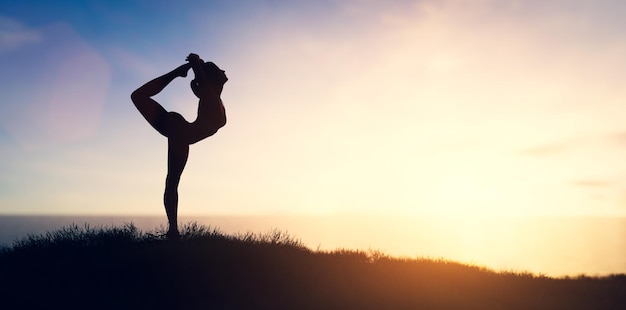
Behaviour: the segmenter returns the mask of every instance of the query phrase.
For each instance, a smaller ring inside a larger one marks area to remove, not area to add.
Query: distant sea
[[[325,250],[344,249],[382,252],[392,256],[414,258],[439,258],[483,266],[500,271],[528,272],[552,276],[575,276],[583,274],[591,276],[614,274],[626,274],[626,218],[567,217],[519,218],[486,217],[482,218],[442,217],[433,216],[423,217],[348,215],[331,216],[181,216],[180,223],[194,222],[216,228],[225,233],[265,233],[275,229],[286,232],[313,250]],[[131,222],[143,231],[152,231],[166,224],[165,216],[0,216],[0,245],[9,246],[16,240],[31,234],[42,234],[74,223],[80,226],[87,224],[92,227],[118,225]]]

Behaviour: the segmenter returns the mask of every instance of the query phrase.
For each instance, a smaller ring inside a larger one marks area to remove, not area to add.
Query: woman
[[[168,138],[168,168],[164,196],[164,203],[169,224],[167,237],[175,239],[179,237],[177,222],[178,194],[177,189],[183,170],[187,161],[189,150],[189,145],[197,142],[216,133],[218,129],[226,124],[225,110],[220,97],[224,84],[228,80],[224,72],[211,62],[204,62],[198,55],[191,53],[187,58],[188,63],[182,65],[168,73],[150,81],[133,92],[131,98],[134,104],[150,125],[163,135]],[[157,102],[151,98],[160,92],[172,81],[178,77],[186,77],[189,68],[193,69],[195,79],[191,81],[191,88],[193,92],[199,99],[197,119],[191,123],[187,122],[181,115],[175,112],[168,112]]]

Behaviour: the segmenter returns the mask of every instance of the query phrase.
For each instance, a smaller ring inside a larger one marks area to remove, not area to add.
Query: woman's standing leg
[[[181,176],[187,161],[189,152],[189,146],[187,142],[182,139],[178,139],[175,137],[170,137],[168,140],[168,171],[166,181],[164,196],[164,203],[169,224],[169,228],[167,234],[168,238],[179,238],[179,233],[177,224],[178,194],[177,190]]]

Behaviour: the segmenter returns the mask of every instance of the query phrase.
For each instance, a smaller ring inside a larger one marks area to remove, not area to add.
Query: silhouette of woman
[[[204,62],[198,55],[191,53],[187,58],[188,63],[182,65],[172,71],[150,81],[136,90],[131,95],[131,99],[139,111],[152,127],[168,139],[168,165],[164,196],[164,203],[169,225],[167,237],[174,239],[179,237],[177,222],[178,196],[177,190],[182,173],[188,158],[189,146],[214,134],[227,123],[224,106],[220,97],[224,84],[228,80],[224,72],[212,62]],[[179,113],[166,111],[160,104],[151,98],[160,92],[172,81],[178,77],[186,77],[189,68],[193,69],[195,77],[190,84],[193,92],[199,99],[197,119],[189,124]]]

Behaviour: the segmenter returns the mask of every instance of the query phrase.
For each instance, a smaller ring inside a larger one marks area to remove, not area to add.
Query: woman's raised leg
[[[188,64],[184,64],[175,69],[170,72],[152,80],[140,87],[131,94],[131,100],[143,116],[150,124],[154,128],[160,133],[165,136],[169,136],[167,127],[168,121],[168,112],[157,102],[151,98],[153,96],[159,93],[172,81],[177,77],[185,77],[191,66]]]

